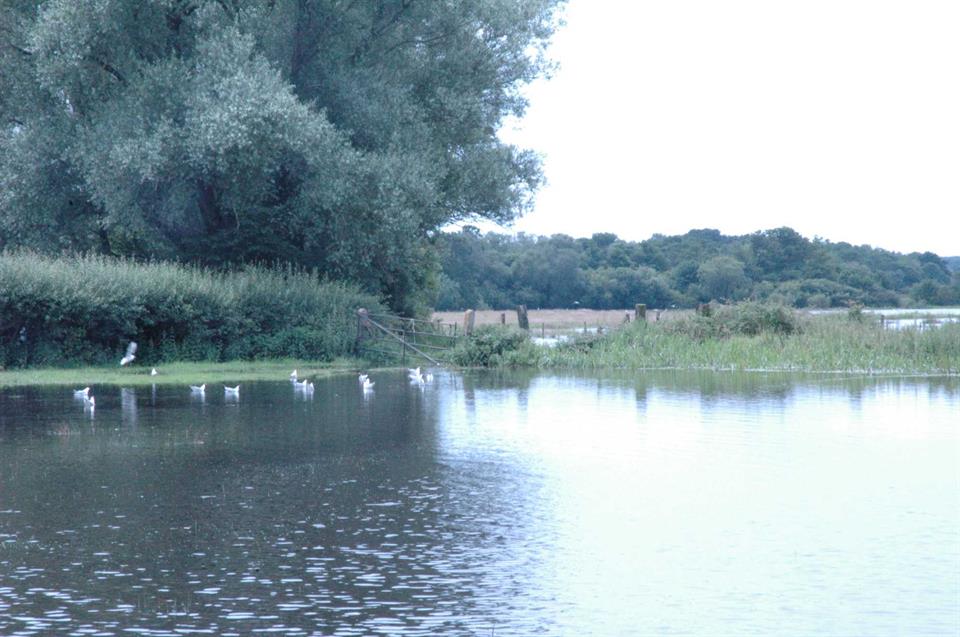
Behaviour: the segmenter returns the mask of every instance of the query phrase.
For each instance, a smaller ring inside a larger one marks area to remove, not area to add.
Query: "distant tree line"
[[[438,310],[473,308],[505,308],[523,304],[529,307],[615,309],[645,303],[650,307],[689,307],[708,301],[766,300],[801,308],[825,308],[861,304],[868,306],[960,305],[960,257],[944,258],[930,252],[902,254],[876,248],[805,238],[787,226],[740,236],[726,236],[714,229],[698,229],[679,236],[656,235],[642,242],[625,241],[610,233],[598,233],[590,237],[483,234],[469,226],[459,232],[439,234],[436,239],[442,263],[435,305]]]

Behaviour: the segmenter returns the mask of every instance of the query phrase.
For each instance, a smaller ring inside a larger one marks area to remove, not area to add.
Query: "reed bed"
[[[176,360],[209,361],[287,357],[326,361],[351,351],[357,307],[379,308],[378,300],[352,286],[323,280],[317,274],[291,268],[252,267],[230,273],[165,262],[144,262],[87,255],[49,257],[28,251],[0,254],[0,365],[7,367],[104,364],[118,361],[129,341],[138,341],[137,363],[150,364]]]
[[[792,316],[793,327],[788,330],[761,329],[744,333],[718,328],[712,331],[701,329],[708,319],[685,319],[669,323],[632,324],[602,337],[579,340],[551,348],[537,347],[529,343],[499,356],[497,362],[503,365],[594,369],[601,368],[634,369],[666,368],[919,374],[960,374],[960,323],[924,330],[888,330],[871,321],[856,320],[844,315],[804,316]]]

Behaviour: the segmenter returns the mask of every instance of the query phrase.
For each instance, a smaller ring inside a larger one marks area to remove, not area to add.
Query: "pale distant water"
[[[203,401],[179,386],[137,390],[95,386],[96,412],[85,411],[68,388],[0,390],[0,635],[470,635],[960,635],[960,379],[890,379],[699,373],[645,373],[626,376],[469,374],[441,373],[421,390],[397,372],[374,375],[375,391],[365,396],[353,376],[317,382],[312,399],[296,393],[288,382],[244,384],[235,402],[212,390]]]

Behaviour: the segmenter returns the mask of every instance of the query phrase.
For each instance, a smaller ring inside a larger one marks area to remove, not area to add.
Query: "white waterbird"
[[[84,403],[85,407],[91,410],[95,409],[96,402],[94,397],[96,396],[90,395],[88,396],[84,396]]]
[[[190,387],[191,393],[196,394],[204,394],[205,392],[205,383],[199,386],[190,385]]]
[[[294,381],[295,390],[299,390],[307,392],[312,392],[314,388],[314,384],[307,379],[305,379],[301,382]]]
[[[367,378],[362,381],[362,387],[364,391],[368,391],[372,390],[375,384],[375,382],[370,380],[371,379]]]
[[[296,369],[294,369],[289,376],[290,380],[293,382],[297,382],[298,380],[298,373]]]
[[[120,366],[124,366],[132,362],[135,358],[135,353],[137,349],[137,343],[132,341],[128,344],[125,355],[122,358],[120,362]]]
[[[361,373],[358,375],[358,379],[361,384],[363,384],[369,377],[367,374]]]
[[[158,372],[156,368],[152,368],[150,373],[152,377],[158,375]]]
[[[240,385],[233,387],[229,387],[224,385],[224,392],[226,396],[239,396]]]
[[[89,386],[82,389],[74,390],[73,394],[75,398],[84,398],[84,399],[88,396],[90,391],[90,387]]]

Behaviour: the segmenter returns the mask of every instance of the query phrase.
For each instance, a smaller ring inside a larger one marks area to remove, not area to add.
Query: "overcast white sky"
[[[613,232],[631,241],[707,227],[735,235],[787,225],[804,235],[906,252],[930,250],[944,256],[960,255],[960,0],[571,0],[565,12],[566,25],[556,33],[550,55],[562,66],[551,79],[529,86],[530,109],[522,121],[508,123],[500,134],[506,141],[541,151],[549,184],[538,194],[536,209],[510,229],[536,234]]]

